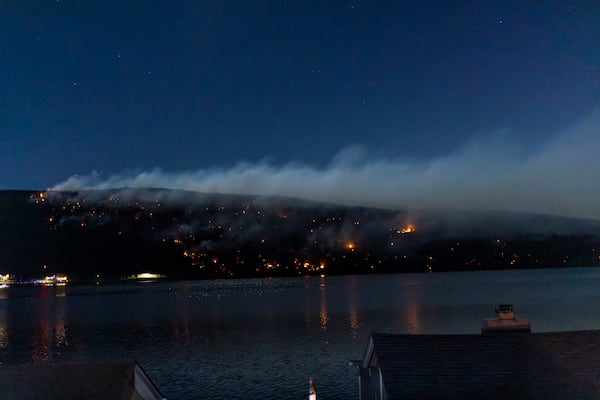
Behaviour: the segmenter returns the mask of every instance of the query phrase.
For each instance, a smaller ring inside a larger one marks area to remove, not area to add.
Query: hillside
[[[160,272],[173,279],[216,278],[325,274],[436,271],[600,265],[600,222],[518,213],[473,212],[417,213],[306,202],[295,199],[204,194],[184,191],[119,189],[107,191],[49,192],[0,191],[0,272],[31,276],[52,272],[67,273],[77,279],[117,279],[122,276],[143,271]]]

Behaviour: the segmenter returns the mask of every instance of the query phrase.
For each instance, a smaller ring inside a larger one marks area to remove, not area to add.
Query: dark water
[[[497,303],[514,303],[518,316],[530,319],[534,331],[600,329],[600,268],[542,270],[297,278],[219,281],[170,282],[147,284],[55,287],[13,287],[0,290],[0,363],[72,361],[136,358],[165,396],[171,399],[209,398],[252,399],[261,398],[306,399],[310,375],[316,378],[319,399],[357,399],[357,373],[348,361],[361,358],[370,331],[416,333],[478,333],[481,319],[491,316]]]

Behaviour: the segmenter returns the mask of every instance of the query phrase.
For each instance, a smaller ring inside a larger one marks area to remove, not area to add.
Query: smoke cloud
[[[373,160],[359,147],[350,147],[337,154],[328,166],[319,169],[299,162],[279,166],[263,162],[253,163],[241,162],[229,168],[204,169],[185,172],[165,172],[160,169],[132,174],[123,173],[105,177],[95,173],[85,176],[76,175],[55,186],[52,190],[68,190],[130,188],[154,188],[177,189],[210,193],[282,196],[346,205],[408,210],[487,210],[516,211],[584,218],[600,220],[600,164],[598,157],[600,146],[600,111],[595,113],[533,150],[497,138],[470,142],[454,153],[430,160],[382,159]]]

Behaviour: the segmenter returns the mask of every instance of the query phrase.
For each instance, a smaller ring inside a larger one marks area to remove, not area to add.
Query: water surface
[[[165,396],[171,399],[204,398],[254,399],[259,398],[300,399],[307,397],[309,376],[315,376],[320,399],[358,398],[357,373],[348,361],[361,358],[370,332],[419,333],[479,333],[481,319],[491,316],[498,303],[514,303],[518,316],[530,319],[533,331],[600,329],[600,268],[561,269],[354,276],[176,282],[142,284],[51,287],[13,287],[0,290],[0,363],[83,361],[136,358]]]

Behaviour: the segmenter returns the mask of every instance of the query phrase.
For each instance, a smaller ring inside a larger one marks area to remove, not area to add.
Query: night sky
[[[440,160],[459,158],[472,143],[508,143],[524,163],[547,146],[555,148],[563,133],[585,120],[595,130],[600,98],[600,2],[590,1],[568,2],[392,1],[153,1],[53,1],[9,1],[0,3],[0,189],[35,189],[51,187],[77,174],[88,176],[94,171],[101,177],[150,171],[158,167],[172,178],[180,172],[205,176],[209,170],[241,171],[240,162],[272,169],[300,166],[317,174],[340,160],[340,150],[347,164],[360,157],[363,166],[379,162],[433,166]],[[469,162],[476,174],[477,164]]]

